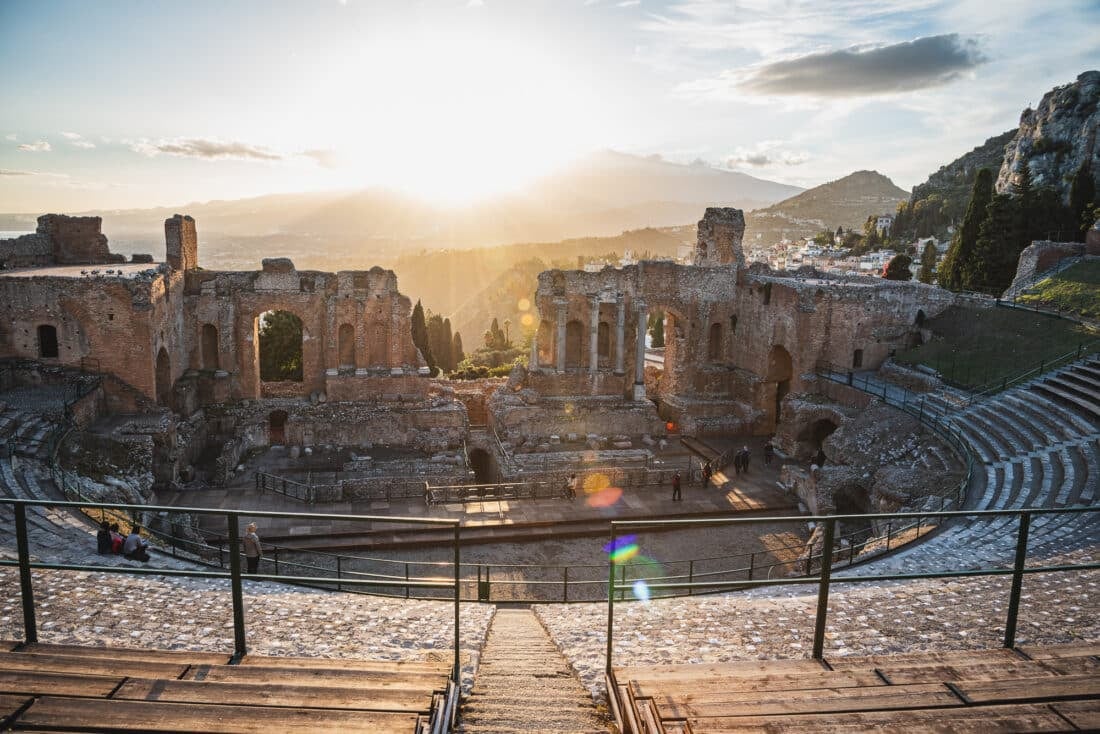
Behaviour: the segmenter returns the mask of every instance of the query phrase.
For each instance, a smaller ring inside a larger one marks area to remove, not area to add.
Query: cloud
[[[84,149],[93,149],[97,147],[92,141],[85,140],[81,134],[73,132],[62,132],[61,135],[67,139],[73,147]]]
[[[0,177],[13,176],[29,176],[36,175],[32,172],[28,171],[24,171],[5,169],[0,169]]]
[[[641,1],[642,0],[622,0],[615,5],[622,8],[639,6]]]
[[[324,168],[336,168],[338,163],[338,157],[335,151],[322,149],[314,149],[310,150],[301,151],[301,155],[312,159],[320,166]]]
[[[40,140],[33,143],[20,144],[17,149],[21,151],[30,152],[50,152],[52,148],[49,142]]]
[[[763,95],[802,95],[832,97],[864,96],[909,91],[947,84],[987,61],[976,40],[964,38],[955,33],[926,37],[890,45],[860,46],[811,54],[759,66],[749,72],[737,85],[740,89],[749,93]]]
[[[18,139],[18,135],[14,133],[10,133],[5,135],[5,139],[9,141],[15,141]]]
[[[66,138],[70,140],[78,140],[83,137],[79,133],[71,132],[62,132],[61,135]]]
[[[810,160],[810,155],[802,151],[795,151],[784,149],[781,141],[763,141],[750,148],[739,147],[733,153],[726,157],[726,165],[730,168],[736,168],[743,165],[753,167],[795,166],[800,165]]]
[[[129,142],[130,150],[149,157],[153,157],[163,154],[179,157],[185,157],[209,160],[246,160],[275,161],[282,160],[284,156],[261,146],[256,146],[241,142],[198,138],[185,138],[181,139],[150,141],[145,139]]]

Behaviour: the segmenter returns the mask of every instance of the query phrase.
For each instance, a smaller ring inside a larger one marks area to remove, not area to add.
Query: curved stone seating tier
[[[56,425],[42,416],[13,408],[5,405],[0,411],[0,444],[6,445],[12,441],[16,453],[23,456],[45,459],[49,451],[48,439]]]

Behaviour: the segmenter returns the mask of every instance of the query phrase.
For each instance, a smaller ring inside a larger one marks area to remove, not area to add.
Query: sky
[[[1022,110],[1085,70],[1100,68],[1100,3],[1095,0],[829,0],[515,0],[111,1],[0,0],[0,212],[78,211],[165,206],[276,193],[381,186],[457,203],[512,190],[589,152],[606,149],[709,165],[808,188],[863,168],[881,171],[905,189],[986,139],[1016,126]]]

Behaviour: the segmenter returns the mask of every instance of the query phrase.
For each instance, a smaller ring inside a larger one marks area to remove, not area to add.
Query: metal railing
[[[838,583],[862,583],[1007,575],[1011,580],[1003,641],[1004,647],[1014,647],[1023,579],[1027,574],[1093,570],[1100,569],[1100,562],[1027,566],[1029,534],[1032,516],[1043,515],[1099,514],[1100,507],[1072,507],[1074,508],[943,512],[772,518],[737,518],[717,520],[611,521],[609,549],[621,548],[625,532],[633,534],[643,530],[712,526],[743,526],[764,523],[823,523],[824,527],[818,574],[779,579],[670,582],[640,579],[631,584],[617,580],[615,557],[612,552],[607,565],[608,605],[605,661],[607,675],[613,671],[615,604],[645,599],[652,592],[667,592],[671,595],[684,595],[697,589],[709,593],[720,593],[750,586],[817,585],[817,598],[812,653],[813,658],[822,659],[831,586]],[[920,517],[942,521],[960,518],[1016,517],[1016,544],[1011,566],[918,573],[896,573],[848,575],[833,580],[835,531],[838,522],[859,521],[890,521]]]
[[[247,653],[246,625],[241,580],[268,581],[315,586],[333,582],[330,576],[302,575],[249,574],[242,571],[242,550],[240,524],[242,518],[302,519],[299,514],[282,512],[219,510],[200,508],[0,498],[0,506],[10,506],[14,513],[16,532],[17,560],[0,559],[0,567],[15,567],[19,568],[24,641],[30,643],[39,641],[32,578],[32,570],[90,572],[228,580],[230,584],[234,633],[234,659],[238,660]],[[127,513],[182,513],[223,517],[226,524],[228,543],[228,570],[194,570],[39,562],[31,560],[27,518],[27,507],[57,507],[80,511],[107,511]],[[334,522],[391,523],[452,528],[453,580],[442,577],[404,578],[364,578],[359,575],[343,578],[339,585],[364,588],[403,587],[407,589],[433,589],[452,592],[454,614],[454,639],[453,680],[458,683],[460,671],[460,522],[452,519],[354,515],[318,514],[311,517]]]
[[[314,504],[316,500],[315,488],[310,485],[299,482],[275,475],[260,471],[255,471],[255,487],[257,491],[270,491],[309,504]]]

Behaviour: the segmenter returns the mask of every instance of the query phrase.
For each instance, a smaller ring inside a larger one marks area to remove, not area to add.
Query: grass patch
[[[1037,303],[1072,312],[1089,319],[1100,319],[1100,261],[1082,261],[1053,276],[1039,281],[1016,300],[1027,303]]]
[[[1100,333],[1073,322],[1045,314],[1003,307],[989,308],[953,306],[940,315],[925,322],[925,327],[933,331],[933,339],[924,345],[896,354],[896,362],[912,365],[921,364],[937,370],[948,382],[970,388],[988,385],[1015,377],[1026,371],[1077,349],[1080,344],[1094,342],[1100,338]]]

